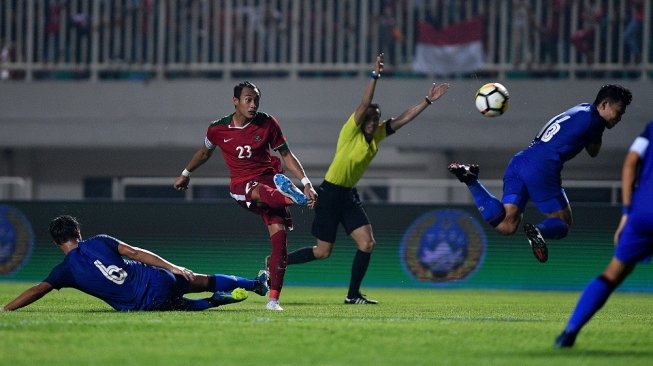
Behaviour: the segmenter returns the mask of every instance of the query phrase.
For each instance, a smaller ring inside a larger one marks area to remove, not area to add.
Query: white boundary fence
[[[651,53],[651,1],[644,1],[644,18],[636,42],[642,49],[641,57],[632,55],[625,36],[632,12],[625,0],[605,0],[602,11],[586,16],[592,9],[593,0],[572,0],[563,9],[556,10],[557,0],[211,0],[2,0],[0,4],[0,70],[4,79],[31,80],[43,78],[61,77],[94,80],[127,77],[136,73],[145,78],[208,77],[232,78],[236,74],[257,72],[274,76],[295,78],[304,76],[367,72],[378,51],[387,53],[388,71],[411,76],[417,40],[417,23],[426,20],[439,28],[473,17],[483,16],[485,64],[478,72],[504,77],[514,71],[538,72],[563,78],[600,77],[607,73],[633,73],[629,77],[648,79],[653,68]],[[585,54],[571,40],[579,36],[578,32],[593,33],[584,43],[588,50]],[[546,28],[553,25],[559,36],[548,43]]]
[[[392,178],[363,178],[357,186],[358,191],[366,202],[413,204],[452,203],[459,204],[472,203],[472,199],[466,187],[454,179],[414,179]],[[582,190],[589,193],[583,201],[595,203],[607,203],[616,206],[620,201],[621,182],[614,181],[568,180],[564,182],[564,187],[568,190]],[[130,187],[149,188],[167,188],[173,192],[171,177],[117,177],[112,179],[111,186],[111,200],[118,201],[141,199],[140,197],[131,197],[126,193]],[[0,200],[32,200],[34,195],[31,178],[0,176]],[[195,196],[195,190],[206,188],[220,191],[217,195],[213,194],[214,199],[223,200],[228,200],[229,178],[211,178],[195,177],[182,198],[187,201],[201,200],[205,198]],[[502,180],[484,180],[484,185],[497,196],[501,196]],[[313,178],[315,182],[321,182],[322,179]],[[599,194],[592,195],[592,190]]]

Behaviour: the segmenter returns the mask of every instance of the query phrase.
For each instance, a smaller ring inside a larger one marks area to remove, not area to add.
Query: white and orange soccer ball
[[[486,117],[496,117],[505,113],[509,107],[509,93],[506,87],[501,84],[496,82],[495,82],[485,84],[479,88],[475,96],[475,104],[478,110]]]

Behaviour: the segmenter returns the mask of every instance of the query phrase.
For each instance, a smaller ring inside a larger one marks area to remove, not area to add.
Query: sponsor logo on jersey
[[[465,279],[481,265],[484,257],[486,242],[486,237],[481,225],[467,212],[460,210],[435,210],[424,214],[413,222],[403,235],[400,247],[400,255],[403,267],[410,276],[417,280],[426,282],[443,283]]]
[[[8,205],[0,205],[0,275],[10,274],[15,272],[26,262],[30,255],[34,244],[34,237],[31,223],[20,210]]]

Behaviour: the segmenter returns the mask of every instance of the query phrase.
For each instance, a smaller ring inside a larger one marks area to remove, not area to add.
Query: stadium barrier
[[[493,232],[480,218],[475,208],[468,205],[401,205],[367,204],[367,210],[374,227],[377,244],[363,287],[540,289],[549,290],[578,290],[602,271],[612,254],[612,236],[620,216],[619,208],[604,205],[574,204],[574,227],[566,239],[549,242],[550,260],[545,264],[538,263],[533,256],[524,235],[520,232],[510,237],[503,237]],[[58,214],[72,214],[80,219],[84,237],[99,233],[110,234],[130,244],[150,249],[173,261],[201,273],[217,272],[253,276],[261,267],[270,247],[265,229],[259,218],[231,203],[199,203],[177,202],[142,203],[134,202],[30,202],[16,201],[0,204],[0,223],[4,237],[0,260],[0,280],[38,281],[46,277],[49,270],[62,259],[62,253],[51,243],[47,230],[48,222]],[[293,285],[346,286],[355,249],[353,242],[340,231],[331,259],[289,267],[286,276],[286,287],[290,292]],[[295,230],[289,234],[289,250],[314,244],[310,229],[313,212],[305,208],[293,207]],[[620,290],[626,291],[653,291],[653,274],[644,266],[629,277]],[[536,222],[541,218],[534,207],[528,207],[524,221]]]
[[[597,6],[589,1],[573,1],[559,9],[557,1],[537,0],[515,3],[511,0],[472,0],[461,2],[429,1],[402,1],[388,2],[369,0],[339,2],[327,0],[232,0],[186,1],[179,0],[115,1],[76,0],[71,1],[7,0],[0,3],[1,78],[22,80],[47,79],[158,79],[200,76],[215,78],[229,78],[246,73],[295,78],[304,76],[341,75],[369,72],[369,65],[379,51],[386,52],[387,73],[410,75],[420,68],[421,47],[429,38],[429,33],[447,35],[447,27],[460,26],[471,19],[482,19],[473,41],[483,42],[483,47],[476,50],[483,61],[482,66],[461,73],[492,73],[502,78],[511,73],[566,78],[604,77],[607,72],[649,80],[651,69],[651,2],[645,1],[640,13],[643,20],[631,33],[632,10],[627,1],[605,0]],[[466,62],[458,53],[440,68]]]
[[[180,200],[191,202],[209,201],[214,202],[230,202],[229,191],[229,178],[193,177],[193,184],[184,192],[172,190],[169,177],[112,177],[92,179],[86,182],[86,191],[84,199],[104,199],[119,202],[133,200],[137,201]],[[369,203],[414,204],[472,204],[472,197],[465,186],[453,179],[378,178],[363,178],[357,186],[361,198]],[[583,180],[566,180],[564,185],[568,195],[573,202],[585,202],[615,205],[620,204],[621,181]],[[0,176],[0,200],[33,200],[33,186],[30,178]],[[490,190],[499,196],[503,185],[502,180],[488,179],[483,184]],[[317,182],[321,182],[323,178],[313,178]]]

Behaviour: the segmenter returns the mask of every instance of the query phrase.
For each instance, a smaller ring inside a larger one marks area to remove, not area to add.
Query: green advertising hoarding
[[[549,242],[549,261],[542,265],[533,256],[525,236],[521,231],[506,237],[497,234],[481,219],[473,206],[409,205],[381,205],[367,204],[366,208],[373,225],[376,246],[363,287],[453,288],[558,289],[580,290],[592,278],[600,274],[613,253],[612,237],[620,216],[619,207],[595,206],[574,206],[574,225],[567,239]],[[50,220],[57,215],[70,214],[81,220],[83,237],[106,233],[130,244],[152,250],[172,261],[201,273],[226,273],[252,277],[264,264],[264,259],[270,249],[266,230],[260,218],[229,202],[209,203],[157,202],[5,202],[0,204],[0,280],[41,281],[62,258],[62,253],[51,243],[47,229]],[[326,260],[291,266],[287,269],[285,285],[346,286],[349,281],[351,262],[357,246],[340,230],[332,256]],[[302,207],[292,207],[295,229],[288,236],[288,251],[315,244],[315,239],[309,234],[314,212]],[[653,291],[653,274],[648,266],[640,266],[622,286],[622,290]],[[536,223],[542,217],[530,206],[523,221]]]

